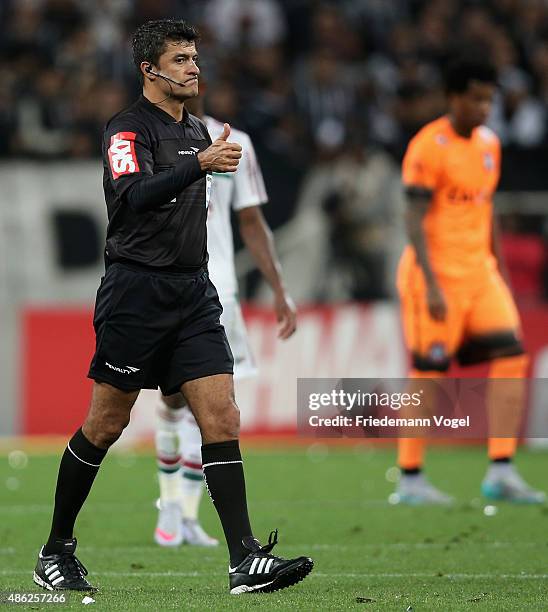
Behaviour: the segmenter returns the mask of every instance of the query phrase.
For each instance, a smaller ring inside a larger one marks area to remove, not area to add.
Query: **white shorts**
[[[235,298],[221,299],[221,303],[223,307],[223,312],[220,319],[221,323],[224,327],[234,358],[234,378],[235,380],[251,377],[257,375],[257,369],[253,355],[250,347],[246,328],[239,302]]]

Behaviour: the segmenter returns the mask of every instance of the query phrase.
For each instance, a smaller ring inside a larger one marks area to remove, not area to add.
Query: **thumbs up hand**
[[[223,173],[236,171],[240,159],[242,155],[242,147],[238,144],[226,141],[230,135],[230,125],[226,122],[223,127],[223,133],[205,150],[198,154],[198,160],[202,169],[209,172],[219,172]]]
[[[222,134],[218,139],[219,140],[227,141],[228,138],[230,134],[231,129],[229,124],[228,123],[224,123],[223,129],[223,133]]]

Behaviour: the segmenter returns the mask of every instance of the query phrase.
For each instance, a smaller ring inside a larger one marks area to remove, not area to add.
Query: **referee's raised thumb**
[[[223,132],[219,137],[218,140],[228,141],[227,140],[230,134],[231,128],[230,130],[230,126],[228,123],[224,123]]]

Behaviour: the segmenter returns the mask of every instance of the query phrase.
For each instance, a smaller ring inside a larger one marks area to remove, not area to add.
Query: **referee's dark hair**
[[[497,81],[497,72],[495,66],[485,59],[461,58],[451,62],[448,67],[445,76],[445,89],[447,94],[461,94],[467,91],[471,81],[476,81],[496,85]]]
[[[156,65],[161,55],[164,53],[166,42],[194,42],[199,40],[199,34],[195,27],[182,20],[162,19],[149,21],[139,26],[132,37],[133,60],[142,80],[143,76],[140,69],[140,64],[145,61],[150,63]]]

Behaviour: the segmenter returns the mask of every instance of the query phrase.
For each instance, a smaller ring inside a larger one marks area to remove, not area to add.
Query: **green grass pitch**
[[[312,555],[316,564],[311,576],[295,587],[269,595],[229,596],[227,588],[227,560],[224,545],[215,550],[184,547],[173,550],[160,549],[151,540],[157,514],[152,503],[157,494],[154,458],[150,454],[109,454],[77,524],[78,555],[90,572],[90,581],[100,587],[91,609],[100,610],[369,610],[412,611],[548,610],[548,507],[499,505],[495,516],[485,516],[478,488],[486,466],[483,448],[431,449],[427,471],[435,483],[459,498],[454,508],[413,508],[388,505],[386,500],[394,485],[386,479],[393,473],[394,450],[360,444],[353,447],[335,448],[316,443],[307,448],[248,449],[245,454],[249,504],[256,535],[264,541],[271,529],[279,528],[280,540],[275,552],[283,556]],[[0,457],[0,591],[45,593],[33,585],[31,577],[37,551],[48,531],[58,460],[56,455],[29,455],[27,467],[11,467],[6,454]],[[522,451],[517,465],[534,486],[547,487],[547,452]],[[222,531],[206,494],[202,506],[202,520],[209,532],[220,538]],[[71,594],[63,610],[82,609],[82,595]],[[34,604],[11,609],[52,609],[58,606]]]

